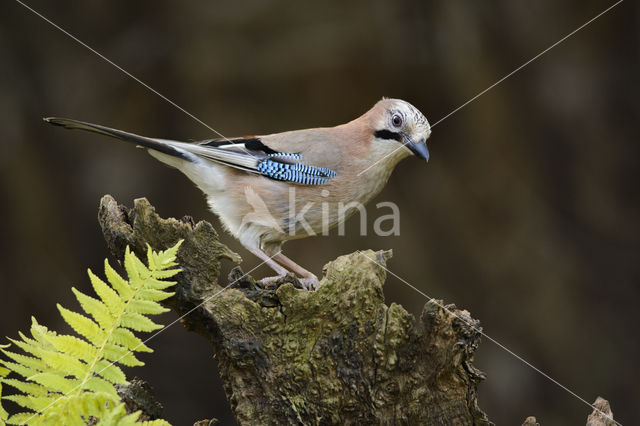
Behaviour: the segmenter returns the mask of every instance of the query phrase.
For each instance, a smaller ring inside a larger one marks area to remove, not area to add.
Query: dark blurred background
[[[638,124],[640,13],[637,3],[628,0],[462,110],[437,125],[429,142],[432,158],[428,165],[410,158],[401,163],[377,201],[394,201],[401,208],[401,235],[396,237],[358,236],[358,218],[349,220],[346,237],[330,236],[287,243],[286,249],[297,261],[319,274],[324,263],[356,249],[394,249],[390,269],[428,294],[468,309],[490,335],[592,403],[598,394],[610,400],[617,419],[630,424],[638,420],[639,340],[640,221]],[[228,137],[344,123],[360,115],[383,96],[404,98],[436,121],[613,3],[605,1],[357,1],[347,2],[223,1],[204,2],[56,1],[31,0],[27,3]],[[129,206],[137,197],[147,197],[164,217],[188,215],[220,224],[207,209],[203,196],[185,177],[125,143],[45,125],[40,118],[54,114],[100,123],[146,135],[182,139],[215,138],[209,130],[94,55],[16,3],[4,1],[0,13],[0,177],[0,337],[29,329],[31,315],[54,329],[64,328],[54,303],[77,308],[69,286],[89,291],[86,267],[98,272],[108,254],[96,218],[100,197],[107,192]],[[226,425],[234,424],[208,344],[176,324],[149,343],[157,352],[143,357],[147,365],[129,372],[151,381],[171,423],[182,424],[216,416]],[[479,388],[481,406],[497,424],[518,424],[533,414],[544,425],[584,424],[589,408],[486,339],[477,352],[476,363],[489,377]],[[389,276],[384,295],[418,316],[425,300],[399,280]],[[222,240],[243,256],[245,271],[260,263],[229,236]],[[380,211],[370,205],[369,231]],[[271,273],[262,266],[254,275],[258,277]],[[165,324],[176,318],[172,313],[163,318]]]

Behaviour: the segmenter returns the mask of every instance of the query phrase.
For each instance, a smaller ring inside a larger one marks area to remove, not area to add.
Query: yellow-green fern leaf
[[[159,304],[153,301],[140,299],[141,300],[133,300],[129,303],[128,310],[135,313],[149,315],[157,315],[169,311],[169,309],[165,308]]]
[[[95,392],[103,392],[112,395],[116,398],[118,395],[116,389],[113,384],[99,377],[94,376],[87,380],[85,384],[85,389]]]
[[[168,249],[163,251],[154,252],[148,243],[147,246],[147,258],[149,265],[149,269],[156,270],[165,270],[177,265],[175,261],[179,248],[184,240],[179,240],[175,245]]]
[[[137,257],[133,255],[127,246],[125,253],[124,265],[128,276],[129,282],[132,288],[137,289],[143,285],[144,280],[150,277],[151,273]]]
[[[44,386],[54,392],[57,392],[65,394],[71,392],[76,389],[79,384],[78,380],[68,379],[63,377],[58,374],[50,373],[39,373],[28,378],[28,379]]]
[[[23,342],[33,345],[38,346],[38,341],[30,338],[21,332],[18,332],[19,337],[21,338]],[[32,325],[37,322],[35,318],[36,317],[32,317]],[[10,346],[11,345],[7,345],[6,347]]]
[[[105,341],[106,337],[104,333],[96,323],[83,315],[70,311],[58,304],[57,307],[65,321],[79,334],[87,339],[92,344],[98,347]]]
[[[115,363],[106,360],[102,360],[96,363],[95,373],[101,376],[106,380],[114,384],[128,384],[125,374],[122,371]]]
[[[13,360],[20,365],[25,368],[26,375],[22,375],[27,377],[38,372],[43,371],[46,367],[46,363],[42,359],[28,356],[6,350],[1,350],[5,355]],[[0,360],[0,362],[7,368],[14,371],[13,368],[14,364],[4,360]]]
[[[146,352],[150,353],[154,351],[143,343],[144,342],[137,337],[129,330],[125,328],[117,328],[112,335],[112,341],[126,348],[131,351]]]
[[[40,373],[42,371],[35,370],[18,363],[11,362],[3,360],[0,360],[0,364],[4,365],[8,369],[24,377],[24,378],[28,378],[32,376]]]
[[[90,314],[103,330],[111,329],[115,323],[111,313],[105,304],[100,301],[85,294],[72,287],[72,290],[80,304],[86,313]]]
[[[157,254],[155,255],[150,245],[148,243],[146,244],[147,248],[147,258],[148,268],[150,271],[154,271],[160,269],[162,269]]]
[[[152,288],[144,288],[139,290],[138,294],[141,299],[153,301],[161,301],[166,299],[174,295],[176,293],[159,290]]]
[[[6,421],[7,424],[12,425],[22,425],[26,424],[32,419],[35,417],[34,413],[24,412],[20,413],[17,413],[13,415],[10,416]]]
[[[97,349],[93,346],[85,341],[74,336],[66,335],[57,335],[55,336],[48,336],[47,339],[59,352],[64,353],[83,361],[88,362],[95,358]]]
[[[1,373],[9,369],[25,379],[0,377],[0,383],[12,386],[22,394],[4,397],[35,413],[20,413],[8,418],[0,405],[0,421],[43,425],[70,424],[84,425],[92,418],[99,424],[138,424],[139,413],[127,414],[114,385],[128,383],[120,366],[143,366],[133,352],[153,352],[131,330],[150,332],[163,327],[147,317],[168,311],[157,302],[172,296],[172,292],[162,290],[175,284],[166,280],[179,272],[175,260],[179,244],[171,249],[156,253],[149,249],[147,257],[150,266],[146,266],[126,247],[124,263],[128,278],[124,279],[105,260],[105,282],[89,271],[89,278],[97,298],[72,289],[85,315],[57,305],[62,317],[81,338],[68,335],[59,335],[32,319],[31,337],[20,333],[20,339],[10,341],[25,353],[23,354],[0,347],[7,359],[0,359]],[[145,424],[167,424],[164,420]]]
[[[170,278],[176,275],[181,271],[177,270],[155,270],[157,271],[152,271],[153,277],[157,279],[161,279],[164,280],[168,278]],[[167,281],[163,281],[163,283],[168,283]]]
[[[54,371],[63,372],[67,376],[74,376],[77,378],[83,378],[87,369],[87,365],[74,357],[57,351],[43,351],[43,359],[50,369]]]
[[[137,411],[130,414],[126,415],[122,417],[118,420],[118,425],[121,426],[132,426],[137,424],[137,420],[142,412],[138,411]]]
[[[145,364],[138,360],[135,356],[132,351],[126,348],[114,343],[109,343],[105,345],[104,354],[104,358],[109,361],[116,362],[123,365],[131,367],[136,366],[142,366]]]
[[[123,303],[124,303],[120,297],[117,292],[110,287],[90,270],[88,270],[88,274],[93,288],[96,293],[107,307],[112,314],[116,314],[124,308]]]
[[[48,406],[54,401],[54,397],[47,396],[43,397],[39,397],[23,395],[10,395],[2,398],[11,401],[25,408],[30,409],[36,411],[42,410]]]
[[[105,261],[105,275],[111,285],[117,292],[122,300],[127,300],[131,298],[134,292],[129,283],[116,272],[110,265],[106,259]]]
[[[3,378],[2,382],[9,385],[26,394],[37,396],[47,396],[51,391],[47,388],[43,386],[36,383],[28,382],[15,379]],[[8,372],[9,370],[4,369]]]
[[[136,331],[146,332],[150,332],[154,331],[163,327],[163,326],[155,323],[147,317],[143,315],[132,312],[125,312],[122,317],[120,322],[122,326],[130,329]]]
[[[146,286],[152,288],[160,290],[170,287],[176,284],[176,282],[172,281],[163,281],[159,279],[153,278],[155,277],[150,277],[145,280],[145,282]],[[153,274],[157,274],[159,272],[154,271]]]
[[[3,408],[1,403],[2,391],[2,381],[0,381],[0,425],[4,424],[8,417],[8,412]],[[10,370],[7,369],[3,367],[0,367],[0,378],[3,378],[9,374]],[[0,345],[0,347],[5,347],[1,345]]]
[[[170,425],[166,420],[160,419],[156,419],[156,420],[140,422],[138,422],[138,425],[143,426],[170,426]]]
[[[27,343],[19,340],[9,339],[9,341],[17,346],[29,355],[24,355],[16,354],[10,355],[10,351],[5,350],[1,351],[18,362],[21,362],[25,365],[35,369],[44,368],[45,364],[41,359],[41,355],[43,351],[41,343],[36,341]],[[34,355],[34,357],[28,356],[30,355]]]

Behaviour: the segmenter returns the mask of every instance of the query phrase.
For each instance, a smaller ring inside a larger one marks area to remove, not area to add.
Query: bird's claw
[[[287,282],[298,282],[302,288],[308,291],[314,291],[318,289],[319,283],[318,278],[314,275],[307,277],[298,277],[291,274],[285,274],[264,278],[258,281],[264,287],[275,284],[278,286],[283,284]]]
[[[319,286],[319,282],[318,278],[314,275],[311,275],[313,276],[302,278],[298,278],[298,280],[303,287],[305,289],[309,291],[315,291],[317,290]]]
[[[280,282],[284,282],[286,278],[287,278],[289,274],[283,274],[281,275],[267,277],[260,279],[259,282],[263,287],[272,284]]]

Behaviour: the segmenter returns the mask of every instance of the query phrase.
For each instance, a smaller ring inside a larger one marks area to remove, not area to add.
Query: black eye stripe
[[[386,129],[382,129],[384,130],[379,130],[374,133],[375,137],[380,139],[395,140],[399,142],[403,141],[402,140],[402,136],[400,133],[391,131]]]

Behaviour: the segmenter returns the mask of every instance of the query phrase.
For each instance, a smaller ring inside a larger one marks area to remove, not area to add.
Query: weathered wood
[[[181,315],[190,312],[181,323],[211,341],[232,410],[240,424],[490,424],[477,404],[476,387],[484,375],[471,364],[480,340],[479,323],[453,305],[443,307],[440,301],[428,301],[418,320],[398,304],[384,305],[383,287],[386,273],[383,267],[391,252],[365,251],[342,256],[326,265],[319,289],[315,292],[300,290],[291,282],[262,287],[236,269],[232,272],[233,286],[225,290],[219,285],[220,262],[225,259],[239,262],[239,257],[219,242],[216,232],[208,222],[195,223],[190,219],[161,219],[145,199],[136,200],[132,210],[121,206],[109,195],[101,200],[99,218],[109,249],[120,259],[127,244],[139,255],[144,255],[147,242],[155,249],[164,249],[184,239],[177,258],[183,270],[177,277],[176,295],[167,304]]]
[[[163,406],[156,400],[153,389],[146,381],[136,377],[126,385],[116,385],[117,393],[125,404],[128,413],[140,411],[139,421],[153,420],[162,418]]]

